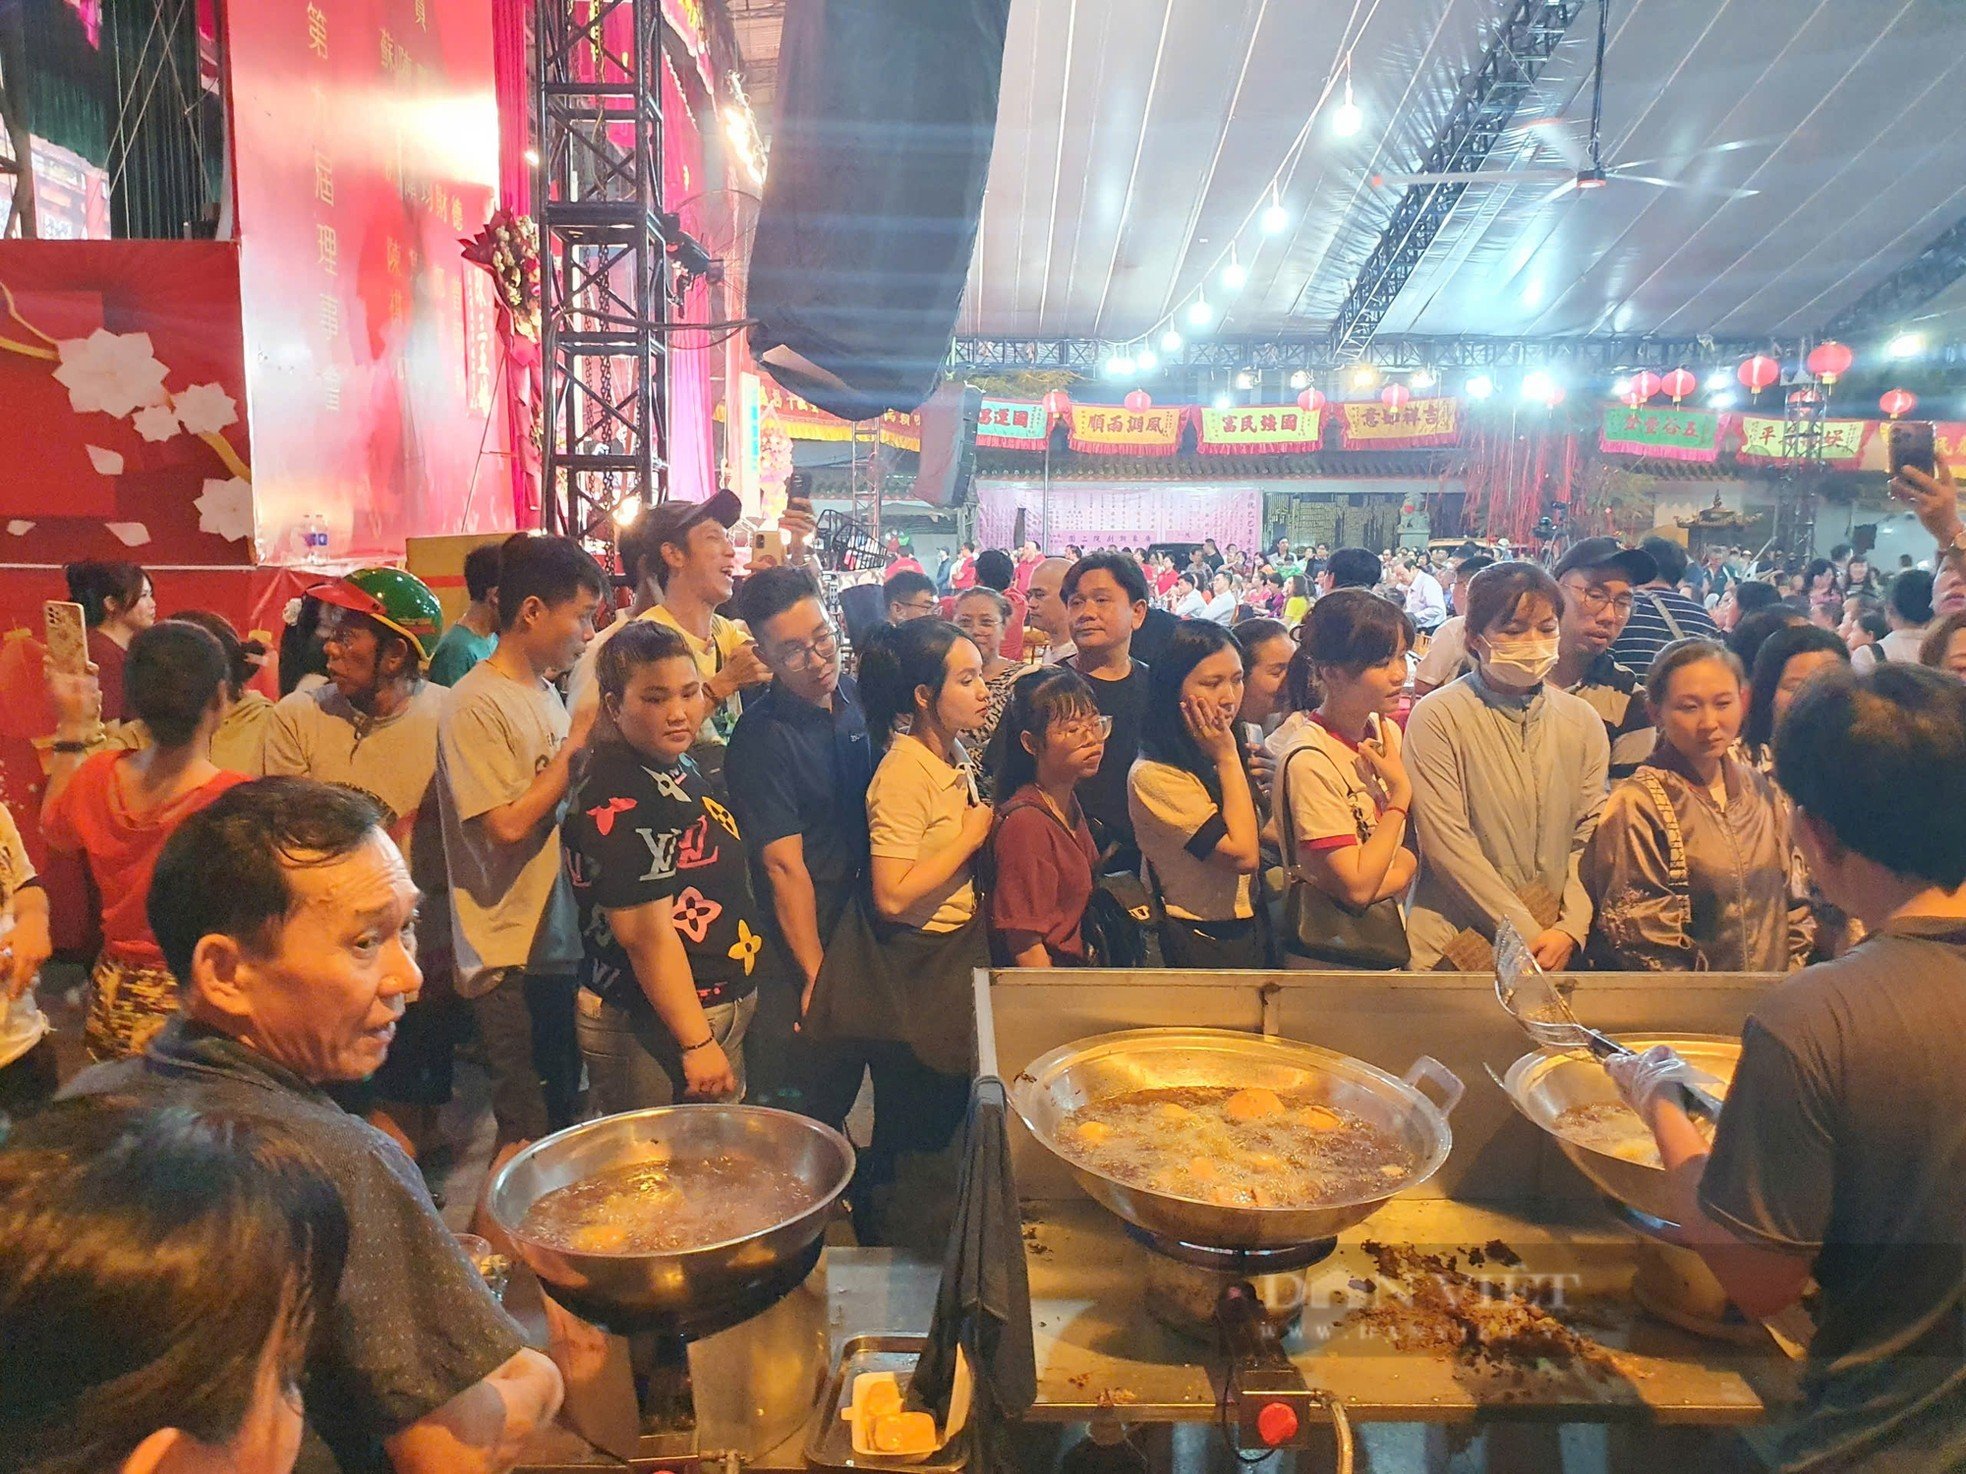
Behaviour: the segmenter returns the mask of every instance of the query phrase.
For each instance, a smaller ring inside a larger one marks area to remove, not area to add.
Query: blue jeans
[[[685,1099],[686,1082],[677,1042],[650,1005],[626,1006],[606,1000],[583,987],[576,1002],[576,1022],[580,1046],[587,1065],[590,1106],[601,1115],[673,1104]],[[745,1091],[744,1037],[758,1004],[755,992],[737,1000],[705,1007],[704,1014],[712,1034],[730,1062],[738,1086],[727,1102],[742,1102]]]

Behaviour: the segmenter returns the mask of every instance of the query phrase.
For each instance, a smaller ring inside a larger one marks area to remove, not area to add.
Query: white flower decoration
[[[216,433],[237,422],[238,417],[236,401],[216,383],[191,386],[174,394],[171,401],[177,418],[185,430],[195,434]]]
[[[204,480],[202,493],[194,502],[200,511],[199,529],[228,540],[244,540],[251,536],[254,528],[252,489],[248,481],[236,477],[223,481],[211,479]]]
[[[15,519],[9,521],[6,526],[6,531],[12,536],[23,536],[35,527],[35,522],[23,519]]]
[[[154,357],[151,338],[147,333],[116,334],[100,328],[84,339],[63,340],[56,344],[60,365],[53,376],[68,389],[72,407],[78,412],[103,412],[121,418],[144,406],[159,403],[165,396],[163,384],[167,369]]]
[[[96,471],[105,476],[117,476],[123,472],[125,464],[123,456],[119,453],[88,444],[85,448]]]
[[[172,438],[179,433],[180,425],[176,415],[168,404],[157,404],[140,409],[132,418],[132,423],[144,440],[151,442],[161,442]]]
[[[105,524],[105,528],[127,547],[137,547],[151,542],[151,536],[145,524],[138,522],[110,522]]]

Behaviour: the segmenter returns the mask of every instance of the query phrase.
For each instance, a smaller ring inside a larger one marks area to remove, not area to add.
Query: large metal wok
[[[1382,1202],[1427,1180],[1447,1159],[1453,1139],[1446,1118],[1464,1091],[1460,1080],[1430,1056],[1419,1057],[1403,1079],[1348,1056],[1309,1044],[1232,1031],[1194,1028],[1151,1028],[1104,1034],[1055,1049],[1032,1062],[1009,1087],[1011,1103],[1038,1141],[1068,1165],[1088,1194],[1132,1225],[1181,1243],[1223,1249],[1285,1248],[1330,1238],[1364,1219]],[[1392,1135],[1411,1153],[1415,1170],[1382,1191],[1311,1208],[1226,1206],[1138,1187],[1085,1168],[1059,1147],[1059,1134],[1068,1115],[1089,1103],[1132,1091],[1168,1087],[1265,1088],[1305,1095],[1348,1112]],[[1430,1080],[1443,1094],[1438,1106],[1416,1086]]]
[[[786,1111],[744,1105],[686,1104],[618,1114],[564,1130],[528,1146],[498,1173],[487,1199],[491,1214],[556,1300],[591,1323],[624,1335],[650,1330],[688,1337],[711,1335],[760,1313],[805,1279],[816,1261],[824,1230],[853,1173],[855,1152],[845,1136],[820,1123]],[[571,1253],[527,1238],[520,1227],[528,1211],[544,1194],[603,1172],[652,1161],[682,1161],[730,1157],[794,1175],[812,1190],[809,1203],[792,1216],[752,1236],[671,1253]]]
[[[1562,1152],[1594,1185],[1617,1202],[1667,1226],[1673,1226],[1668,1177],[1662,1167],[1636,1162],[1590,1148],[1561,1134],[1556,1123],[1564,1112],[1576,1106],[1618,1101],[1618,1091],[1601,1063],[1587,1055],[1546,1048],[1526,1054],[1515,1061],[1500,1082],[1519,1111],[1553,1138]],[[1740,1039],[1709,1035],[1618,1035],[1617,1042],[1637,1052],[1658,1044],[1668,1045],[1697,1068],[1723,1082],[1731,1082],[1740,1057]]]

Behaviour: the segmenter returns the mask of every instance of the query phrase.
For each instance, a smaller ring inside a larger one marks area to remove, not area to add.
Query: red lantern
[[[1405,385],[1398,383],[1390,383],[1381,390],[1380,397],[1383,404],[1396,412],[1404,407],[1412,398],[1411,392]]]
[[[1660,387],[1673,401],[1676,406],[1686,397],[1694,393],[1698,386],[1697,376],[1682,367],[1668,372],[1660,382]]]
[[[1755,394],[1774,385],[1780,377],[1780,363],[1768,355],[1757,354],[1743,361],[1737,369],[1737,380]]]
[[[1130,392],[1124,397],[1123,404],[1127,410],[1135,412],[1144,412],[1152,406],[1152,400],[1149,394],[1143,390],[1136,389]]]
[[[1891,419],[1896,420],[1909,413],[1916,408],[1918,401],[1916,396],[1910,392],[1900,388],[1893,388],[1880,397],[1879,408]]]
[[[1662,383],[1660,376],[1648,370],[1643,370],[1632,376],[1630,383],[1630,393],[1636,403],[1643,403],[1651,399],[1659,392]]]
[[[1314,387],[1303,390],[1297,398],[1297,403],[1302,410],[1309,413],[1315,413],[1321,410],[1326,402],[1326,396],[1318,389]]]
[[[1049,392],[1043,397],[1042,406],[1049,418],[1054,419],[1060,418],[1068,414],[1071,408],[1070,396],[1060,388]]]
[[[1799,407],[1808,406],[1820,402],[1821,397],[1815,390],[1805,387],[1793,391],[1786,396],[1786,404]]]
[[[1826,340],[1811,351],[1806,360],[1806,366],[1811,375],[1830,386],[1849,369],[1854,357],[1850,349],[1836,340]]]
[[[1549,389],[1544,399],[1545,406],[1552,409],[1562,403],[1566,397],[1566,392],[1560,384],[1552,384]]]

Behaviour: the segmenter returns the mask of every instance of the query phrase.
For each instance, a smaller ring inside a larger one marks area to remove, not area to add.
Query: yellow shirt
[[[710,639],[702,641],[681,626],[665,606],[658,605],[644,612],[640,618],[661,622],[681,635],[690,651],[703,681],[709,682],[751,639],[740,624],[712,612]],[[697,743],[723,744],[742,711],[742,695],[735,692],[707,716],[697,735]]]
[[[876,770],[866,798],[871,856],[915,862],[956,842],[974,794],[966,769],[943,760],[912,735],[897,735]],[[904,925],[935,932],[953,931],[974,916],[976,904],[972,861],[897,919]]]

